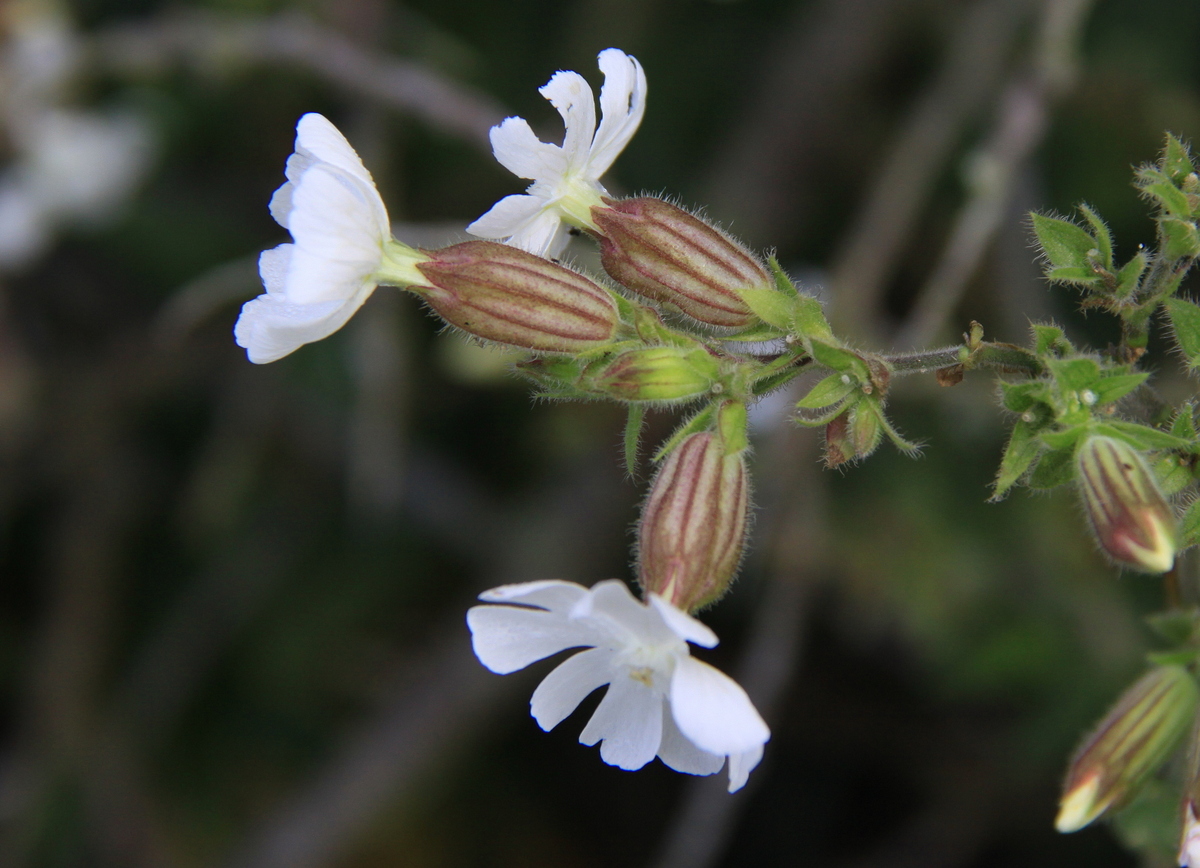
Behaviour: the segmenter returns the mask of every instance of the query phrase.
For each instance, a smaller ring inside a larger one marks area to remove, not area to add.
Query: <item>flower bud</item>
[[[1055,825],[1059,832],[1073,832],[1089,824],[1110,808],[1134,796],[1142,783],[1162,765],[1192,724],[1200,695],[1195,679],[1181,666],[1169,665],[1154,668],[1127,690],[1115,706],[1081,745],[1070,765]]]
[[[583,384],[585,388],[624,401],[678,401],[696,397],[710,392],[721,371],[716,361],[704,348],[689,348],[673,346],[664,346],[631,350],[621,353],[595,371],[586,375]]]
[[[617,201],[605,199],[605,206],[592,208],[592,218],[598,233],[604,270],[618,282],[641,295],[672,306],[695,319],[714,326],[740,328],[757,321],[755,315],[738,294],[742,288],[771,289],[774,283],[759,259],[716,228],[678,207],[657,198],[644,197]]]
[[[424,253],[432,258],[416,265],[428,284],[408,287],[422,296],[429,306],[447,322],[478,337],[531,350],[556,353],[579,353],[611,342],[619,324],[617,307],[608,291],[574,271],[508,245],[487,241],[471,241]]]
[[[825,429],[825,450],[824,457],[827,467],[831,468],[869,456],[880,444],[884,431],[878,407],[863,398],[829,422]]]
[[[724,440],[714,431],[690,434],[668,458],[653,481],[639,524],[638,565],[640,584],[645,592],[658,594],[683,611],[691,612],[718,599],[730,585],[740,562],[746,531],[749,497],[747,471],[742,451],[728,454]]]
[[[1160,490],[1154,476],[1139,453],[1123,441],[1103,436],[1089,436],[1077,454],[1077,475],[1089,517],[1101,547],[1113,559],[1126,566],[1142,572],[1155,573],[1167,572],[1173,566],[1176,550],[1176,519]]]

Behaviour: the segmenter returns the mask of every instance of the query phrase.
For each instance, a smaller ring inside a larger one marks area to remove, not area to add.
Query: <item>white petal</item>
[[[369,187],[374,188],[375,184],[371,175],[363,165],[357,153],[341,133],[328,119],[317,113],[307,113],[301,117],[297,124],[296,148],[299,153],[308,152],[318,160],[333,165],[357,178]]]
[[[580,742],[590,746],[602,740],[601,757],[606,763],[628,770],[639,769],[655,757],[661,742],[663,704],[659,692],[622,673],[611,683],[603,699],[580,736]]]
[[[567,614],[575,604],[589,593],[588,589],[578,584],[560,580],[542,580],[531,582],[506,585],[491,589],[480,594],[479,599],[489,602],[509,602],[540,607],[552,611]]]
[[[545,199],[529,195],[510,195],[501,199],[487,212],[468,226],[466,231],[478,237],[496,240],[506,239],[521,230],[526,224],[535,219],[547,204]]]
[[[651,594],[649,602],[665,623],[679,638],[707,648],[715,647],[719,641],[715,633],[704,624],[670,604],[657,594]]]
[[[564,251],[570,239],[568,226],[562,220],[557,210],[551,207],[545,207],[530,220],[521,226],[508,238],[507,243],[538,256],[555,259]]]
[[[592,634],[587,625],[570,622],[561,616],[544,610],[495,605],[473,606],[467,613],[467,622],[472,634],[472,644],[477,657],[491,671],[501,674],[507,674],[521,669],[538,660],[569,648],[593,645]]]
[[[286,244],[264,252],[260,257],[260,272],[268,292],[244,304],[234,330],[236,343],[247,350],[249,361],[258,364],[273,362],[289,354],[304,344],[319,340],[340,329],[374,291],[374,284],[365,284],[348,299],[304,305],[290,303],[281,291],[293,246]]]
[[[588,176],[596,180],[604,174],[628,143],[638,128],[644,115],[647,84],[644,71],[636,59],[614,48],[600,52],[598,60],[605,77],[600,96],[602,118],[591,147]]]
[[[683,773],[697,775],[711,775],[720,770],[726,758],[703,751],[686,738],[680,731],[668,709],[663,718],[663,736],[658,752],[659,758],[670,768]]]
[[[624,583],[618,580],[606,580],[593,586],[590,596],[580,601],[571,614],[573,618],[586,619],[609,632],[622,646],[639,645],[658,646],[680,641],[667,626],[657,612],[637,601]],[[686,646],[681,646],[681,650],[686,651]]]
[[[763,754],[763,747],[760,745],[747,751],[729,756],[729,777],[728,792],[732,793],[741,789],[747,781],[750,773],[761,761]]]
[[[285,287],[289,302],[302,304],[343,299],[352,294],[361,283],[378,269],[382,258],[383,244],[390,230],[380,219],[370,198],[378,195],[347,174],[323,165],[316,165],[310,169],[292,191],[292,207],[288,219],[288,226],[296,245]]]
[[[540,684],[531,697],[531,713],[542,729],[548,732],[573,712],[580,702],[599,687],[610,682],[614,675],[613,661],[614,653],[610,649],[592,648],[573,655],[553,670]]]
[[[570,71],[558,71],[539,91],[558,111],[564,120],[565,132],[562,148],[566,170],[581,170],[587,163],[596,127],[594,94],[586,81],[580,74]]]
[[[540,141],[525,120],[518,117],[510,117],[490,129],[489,135],[495,158],[506,168],[516,176],[527,179],[553,181],[561,177],[566,172],[567,162],[561,147]]]
[[[751,750],[769,740],[769,730],[743,689],[733,679],[711,666],[689,656],[678,660],[671,680],[670,697],[673,714],[682,733],[701,749],[715,754],[730,755]]]
[[[293,205],[292,198],[294,187],[293,182],[288,181],[275,191],[269,203],[268,208],[271,215],[281,226],[287,229]],[[289,161],[289,167],[297,155],[293,154]]]

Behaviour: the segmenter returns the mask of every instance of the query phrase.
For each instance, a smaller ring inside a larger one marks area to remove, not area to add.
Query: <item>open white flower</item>
[[[518,177],[535,181],[523,195],[508,195],[466,229],[481,238],[502,240],[537,255],[554,257],[566,247],[569,226],[592,227],[590,211],[606,193],[599,180],[634,135],[644,115],[647,85],[644,71],[636,59],[613,47],[599,53],[599,65],[606,78],[600,93],[601,121],[597,129],[593,91],[583,77],[573,71],[559,71],[539,91],[556,108],[564,120],[565,132],[562,146],[541,142],[524,119],[509,116],[489,133],[496,159]]]
[[[601,759],[626,770],[637,770],[657,756],[670,768],[693,775],[714,775],[729,758],[729,792],[739,790],[760,760],[770,732],[743,689],[719,670],[690,656],[687,642],[711,648],[719,641],[708,627],[653,594],[648,604],[639,603],[620,580],[602,581],[590,589],[570,582],[552,580],[502,586],[479,595],[484,602],[504,604],[472,607],[467,616],[476,656],[491,671],[506,675],[568,648],[588,648],[566,659],[543,680],[531,698],[531,713],[543,730],[550,730],[568,716],[588,694],[607,683],[608,690],[579,738],[587,746],[601,742]]]
[[[295,152],[286,163],[287,182],[276,191],[270,203],[271,216],[292,234],[293,242],[262,252],[258,267],[267,292],[245,304],[234,330],[237,344],[245,348],[251,362],[266,363],[282,358],[304,344],[321,339],[341,328],[381,282],[407,285],[423,279],[412,265],[423,257],[392,239],[386,209],[372,178],[349,143],[331,122],[319,114],[307,113],[298,121]]]

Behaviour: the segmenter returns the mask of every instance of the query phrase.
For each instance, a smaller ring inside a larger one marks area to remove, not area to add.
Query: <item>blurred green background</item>
[[[1006,430],[986,374],[948,390],[917,378],[897,385],[892,406],[900,430],[929,444],[915,462],[888,449],[849,470],[821,471],[815,437],[788,424],[784,399],[756,411],[757,526],[736,592],[705,616],[725,641],[705,658],[740,676],[774,728],[765,759],[741,795],[653,766],[623,773],[575,742],[595,698],[549,735],[527,716],[527,696],[550,664],[501,679],[473,660],[463,612],[479,591],[512,580],[629,578],[630,528],[646,483],[621,471],[619,407],[533,402],[502,354],[442,333],[413,297],[383,288],[341,333],[270,366],[252,367],[230,337],[239,304],[257,294],[256,253],[287,239],[266,213],[302,112],[322,111],[344,131],[374,173],[401,239],[432,246],[463,239],[463,226],[521,185],[490,158],[485,131],[506,114],[524,115],[547,140],[562,135],[557,117],[535,90],[562,67],[598,82],[595,53],[614,44],[641,59],[651,88],[645,123],[608,178],[612,191],[666,193],[777,256],[867,346],[953,341],[976,318],[994,339],[1023,342],[1030,319],[1063,318],[1073,336],[1103,347],[1112,324],[1073,313],[1070,295],[1040,280],[1024,214],[1091,202],[1110,223],[1124,256],[1153,231],[1129,182],[1131,166],[1155,158],[1167,128],[1191,140],[1200,134],[1200,4],[1186,0],[331,0],[326,2],[90,0],[67,4],[12,0],[0,7],[0,864],[11,866],[367,868],[371,866],[784,866],[971,868],[1171,865],[1171,808],[1065,837],[1053,832],[1058,782],[1076,740],[1138,672],[1152,640],[1141,619],[1162,604],[1157,580],[1117,573],[1094,550],[1072,491],[985,503]],[[1173,401],[1192,392],[1173,358],[1155,352],[1156,388]],[[914,331],[917,311],[938,285],[948,300]],[[650,434],[665,437],[674,416],[653,413]],[[47,134],[49,116],[79,123]],[[572,260],[596,268],[586,242]]]

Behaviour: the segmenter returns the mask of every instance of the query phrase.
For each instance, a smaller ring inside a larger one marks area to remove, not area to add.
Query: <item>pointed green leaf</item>
[[[869,377],[866,365],[858,355],[840,346],[814,339],[810,341],[813,358],[819,363],[836,371],[850,374],[860,381],[866,381]]]
[[[911,457],[918,455],[922,444],[910,441],[900,435],[881,408],[877,408],[877,414],[884,433],[895,447]]]
[[[834,340],[833,332],[824,314],[821,303],[814,297],[803,294],[799,294],[794,301],[794,321],[795,327],[799,334],[806,338],[830,341]]]
[[[1015,413],[1023,413],[1038,404],[1046,404],[1048,397],[1048,387],[1045,382],[1039,381],[1016,383],[1001,381],[1000,384],[1004,406],[1009,410]]]
[[[1187,359],[1189,368],[1200,368],[1200,306],[1181,298],[1168,298],[1164,303],[1179,347]]]
[[[990,500],[995,502],[1003,499],[1011,488],[1024,476],[1044,448],[1035,435],[1034,427],[1019,418],[1014,425],[994,483],[994,491]]]
[[[1035,353],[1040,356],[1053,355],[1060,355],[1074,352],[1074,348],[1066,338],[1062,329],[1054,325],[1035,323],[1031,325],[1034,340]]]
[[[1113,267],[1113,253],[1111,235],[1107,226],[1095,211],[1085,204],[1080,204],[1079,209],[1086,219],[1092,230],[1099,252],[1100,264],[1110,271]]]
[[[1173,453],[1165,453],[1154,463],[1153,468],[1163,493],[1166,497],[1170,497],[1180,492],[1192,482],[1192,476],[1188,460],[1183,458]]]
[[[795,298],[799,293],[796,286],[780,265],[776,257],[773,256],[768,258],[768,265],[771,272],[776,287],[780,293],[786,296]]]
[[[1074,469],[1074,454],[1072,449],[1045,452],[1037,463],[1029,477],[1028,483],[1031,488],[1042,490],[1050,489],[1071,481]]]
[[[1149,377],[1149,373],[1133,373],[1129,374],[1115,374],[1103,377],[1090,387],[1097,397],[1096,404],[1101,405],[1108,404],[1116,401],[1138,388]]]
[[[1032,217],[1034,232],[1051,266],[1055,268],[1074,268],[1092,270],[1088,255],[1093,251],[1098,251],[1098,242],[1086,231],[1075,223],[1034,213]]]
[[[1161,169],[1168,178],[1177,184],[1182,182],[1185,177],[1195,171],[1187,147],[1176,137],[1168,132],[1163,158],[1161,162]]]
[[[1065,391],[1077,391],[1091,387],[1100,379],[1100,370],[1099,365],[1095,360],[1087,358],[1062,359],[1053,359],[1047,362],[1047,366],[1061,387]]]
[[[840,403],[824,408],[815,409],[797,408],[797,413],[792,418],[797,424],[806,427],[819,427],[827,424],[851,408],[860,400],[865,397],[858,393],[849,396]]]
[[[629,404],[628,415],[624,433],[624,458],[626,471],[631,477],[636,475],[639,442],[645,415],[645,406],[638,404]]]
[[[683,422],[659,448],[651,459],[656,463],[660,462],[672,452],[688,435],[709,429],[715,417],[716,409],[715,404],[709,404]]]
[[[1200,235],[1194,222],[1172,216],[1161,218],[1159,222],[1161,231],[1164,237],[1163,249],[1166,256],[1171,259],[1190,258],[1200,256]]]
[[[1051,450],[1073,450],[1080,439],[1089,432],[1089,428],[1085,425],[1076,425],[1061,431],[1051,432],[1047,431],[1040,434],[1040,438]]]
[[[1147,267],[1148,261],[1145,253],[1139,252],[1124,265],[1117,275],[1117,286],[1115,293],[1118,298],[1130,298],[1139,287],[1141,277]]]
[[[792,326],[792,305],[788,297],[774,290],[754,288],[743,288],[738,292],[741,298],[761,320],[782,330],[790,330]]]
[[[1094,429],[1096,433],[1122,440],[1137,449],[1148,450],[1175,449],[1188,449],[1192,445],[1190,441],[1176,436],[1168,432],[1136,423],[1114,420],[1095,425]]]
[[[816,409],[830,406],[839,402],[852,392],[858,385],[857,381],[847,374],[839,373],[833,373],[820,381],[795,405],[800,409]]]
[[[1180,547],[1182,548],[1200,543],[1200,499],[1194,501],[1189,505],[1179,523]]]
[[[1190,402],[1183,405],[1178,411],[1172,422],[1171,433],[1176,436],[1192,441],[1197,440],[1197,431],[1194,413],[1194,405]]]
[[[1103,277],[1090,267],[1063,266],[1047,269],[1044,276],[1049,280],[1062,283],[1081,285],[1094,285],[1103,282]]]
[[[1188,219],[1191,215],[1191,210],[1186,194],[1175,185],[1168,177],[1158,170],[1150,169],[1139,172],[1139,186],[1146,195],[1157,201],[1162,210],[1174,217]]]

